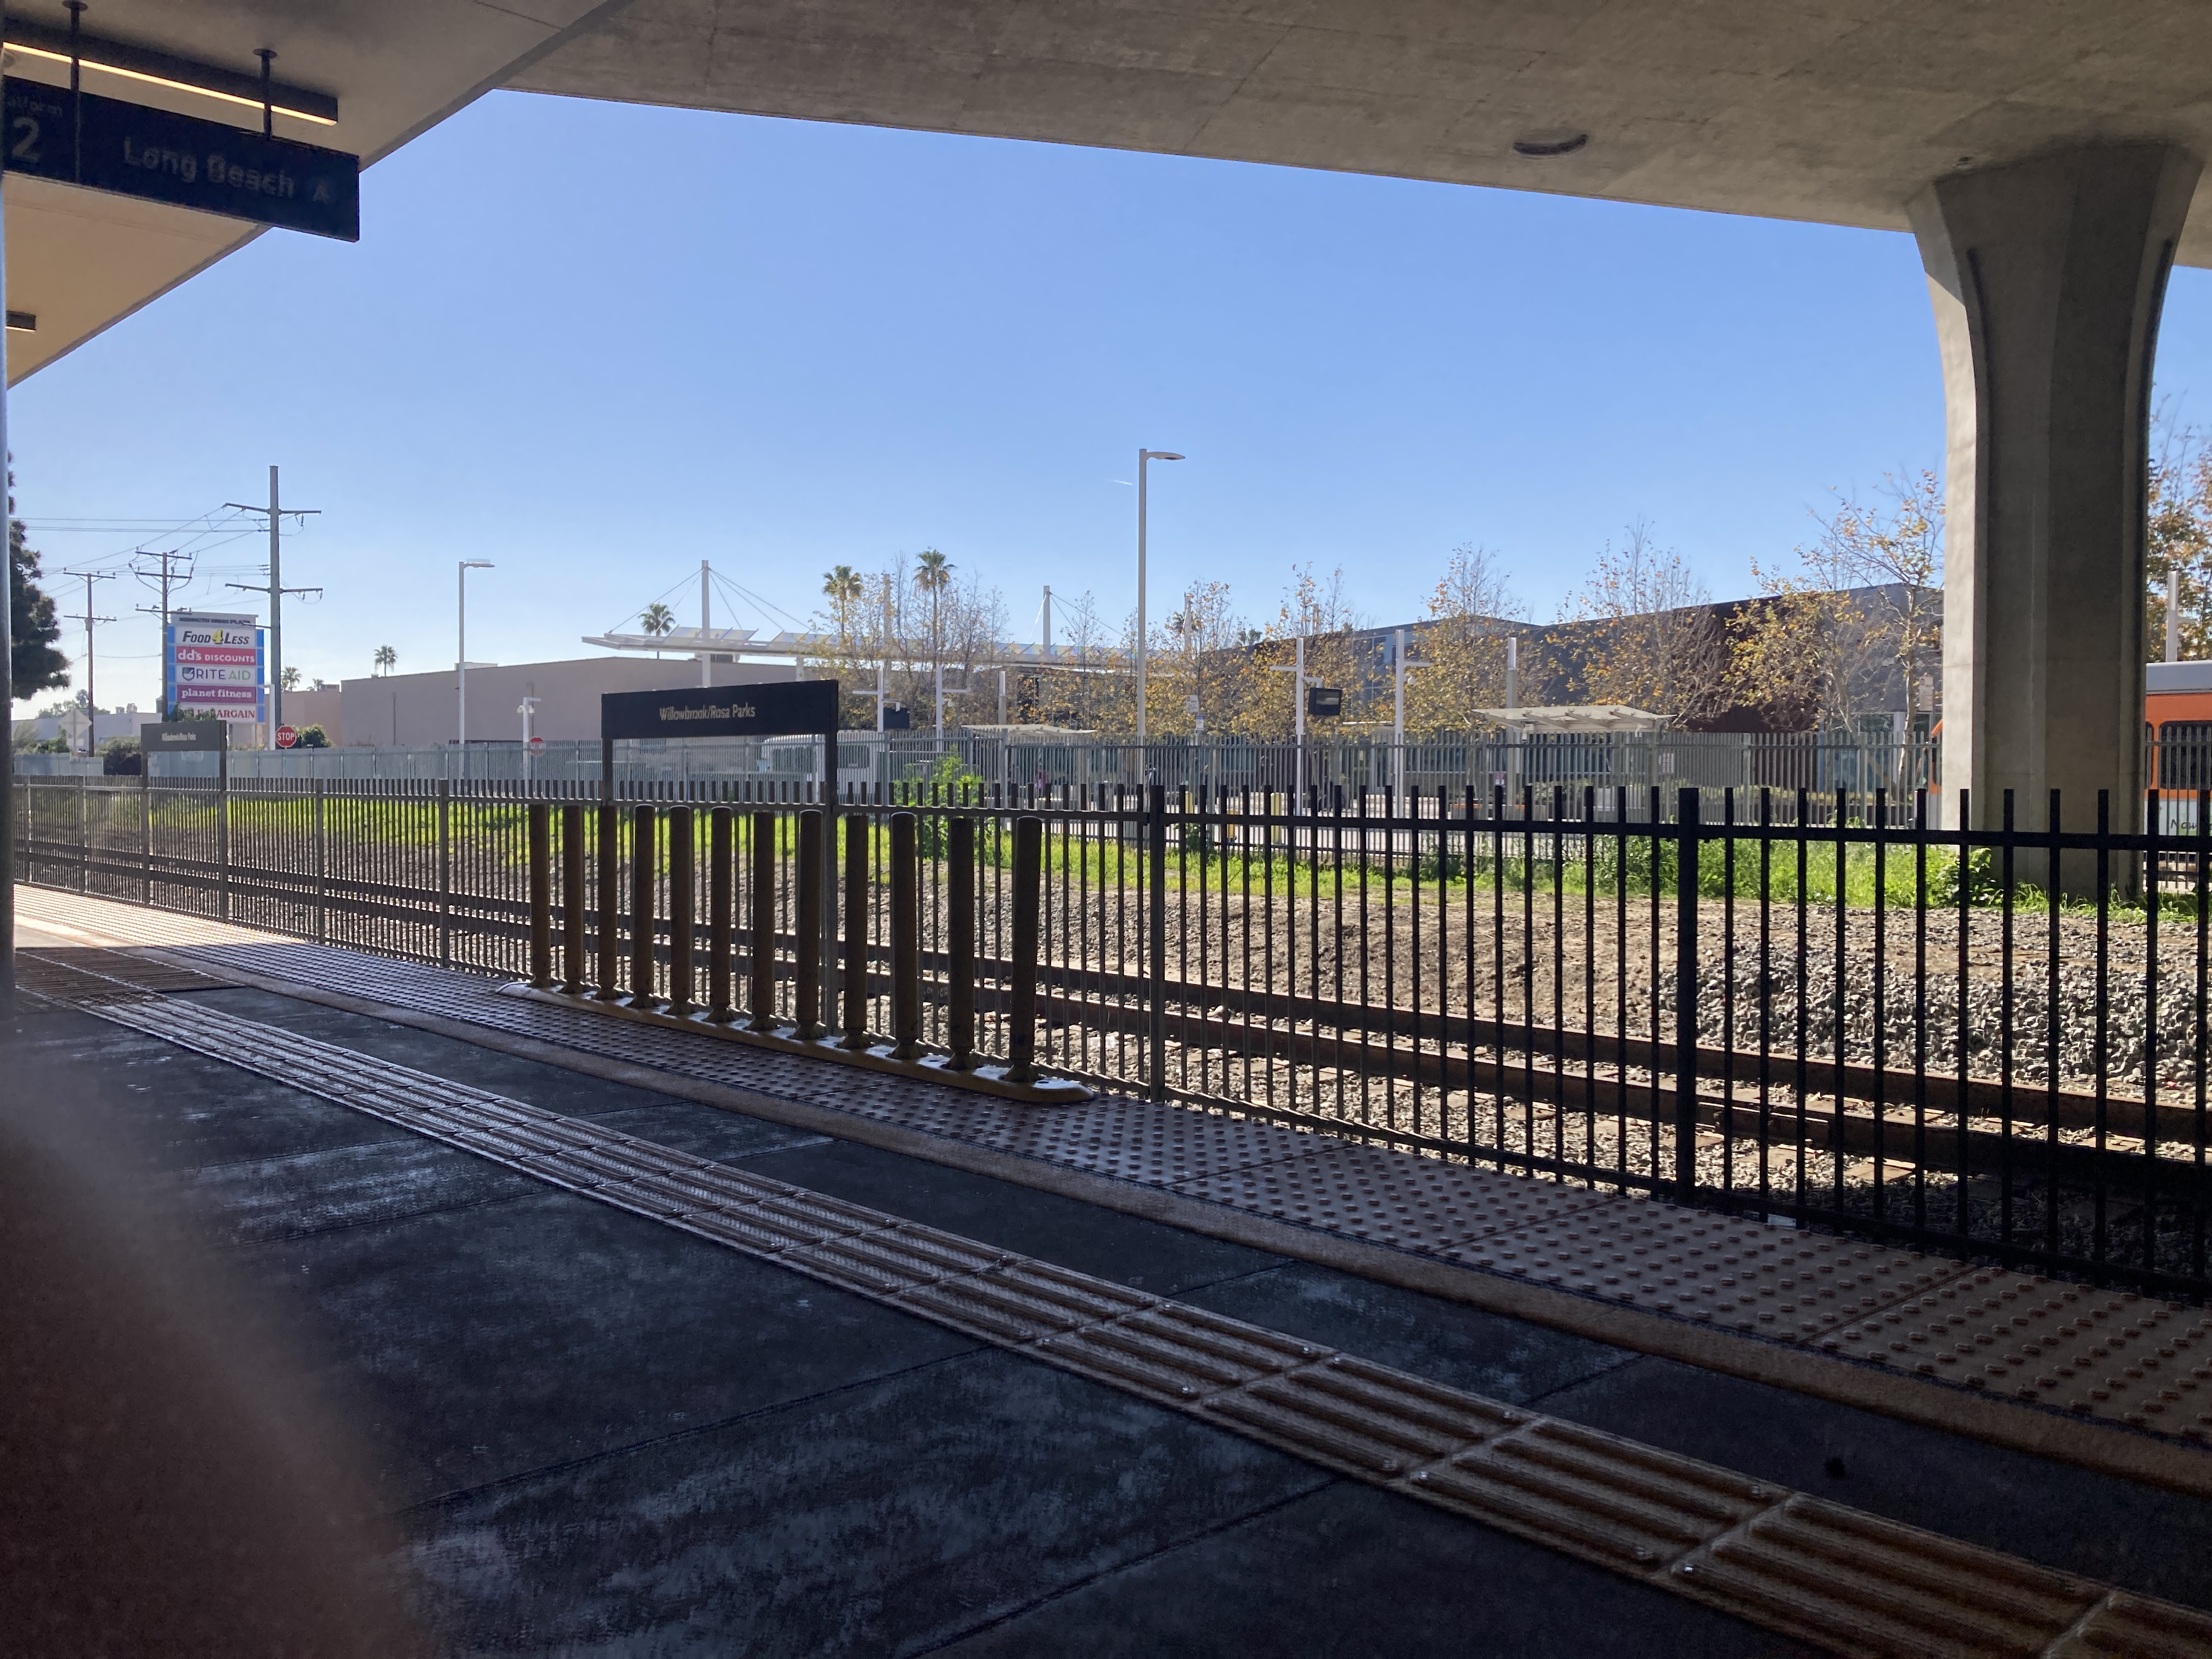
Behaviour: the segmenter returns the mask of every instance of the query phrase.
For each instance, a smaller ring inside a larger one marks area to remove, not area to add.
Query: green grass
[[[1475,892],[1665,899],[1679,895],[1679,849],[1674,841],[1598,832],[1582,857],[1570,825],[1561,860],[1547,858],[1550,832],[1540,824],[1527,840],[1514,828],[1499,839],[1478,831],[1471,870],[1464,831],[1424,835],[1412,868],[1347,848],[1340,863],[1328,847],[1317,857],[1282,848],[1248,852],[1220,844],[1218,822],[1178,825],[1164,872],[1170,890],[1333,896],[1337,890],[1410,901],[1416,885],[1425,899]],[[1994,853],[1976,848],[1962,865],[1954,848],[1902,846],[1838,845],[1814,832],[1800,845],[1716,835],[1701,842],[1696,887],[1703,898],[1872,908],[1878,894],[1887,908],[1954,910],[1960,905],[1987,910],[2004,902]],[[439,804],[422,798],[331,797],[325,800],[325,830],[334,843],[434,849],[439,841]],[[1049,833],[1044,853],[1048,880],[1078,879],[1087,888],[1135,887],[1145,856],[1138,838],[1085,840]],[[517,869],[527,860],[527,807],[521,804],[454,800],[447,807],[454,844]],[[237,795],[230,799],[234,842],[306,836],[313,817],[311,797]],[[978,801],[982,785],[948,757],[902,785],[898,793],[921,803]],[[214,832],[216,808],[212,794],[164,794],[152,803],[155,832]],[[977,860],[988,868],[1011,869],[1013,839],[1005,819],[992,814],[977,823]],[[945,817],[924,810],[916,822],[917,853],[926,864],[940,864],[949,851]],[[2052,905],[2043,887],[2024,878],[2033,860],[2017,862],[2011,902],[2017,913],[2048,915]],[[750,868],[754,807],[732,803],[735,862]],[[2160,920],[2191,923],[2197,915],[2194,893],[2164,891],[2158,904]],[[2106,912],[2117,922],[2140,924],[2147,919],[2142,896],[2115,892]],[[774,808],[778,860],[796,852],[798,815]],[[587,859],[597,860],[600,812],[588,803],[581,815]],[[618,850],[626,863],[634,844],[634,814],[626,805],[619,815]],[[708,805],[695,805],[697,861],[705,863]],[[2063,900],[2060,915],[2094,916],[2095,905]],[[840,817],[837,831],[839,865],[854,820]],[[659,869],[669,860],[665,830],[655,849]],[[865,834],[887,838],[888,823],[878,817]],[[563,813],[553,812],[556,850]],[[1533,841],[1532,856],[1516,854]]]

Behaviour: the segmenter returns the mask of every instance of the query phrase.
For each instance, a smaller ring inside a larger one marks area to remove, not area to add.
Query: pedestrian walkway
[[[1748,1220],[1504,1175],[1174,1104],[1109,1097],[1048,1112],[816,1064],[802,1058],[508,995],[484,979],[265,936],[176,945],[193,967],[634,1082],[1054,1190],[1636,1349],[2202,1495],[2212,1495],[2212,1319],[2203,1310]],[[19,888],[19,904],[33,925],[73,927],[82,939],[153,944],[144,932],[219,927],[43,890]]]
[[[75,1030],[40,1063],[112,1081],[160,1066],[166,1161],[219,1214],[256,1272],[313,1301],[399,1433],[391,1470],[441,1629],[464,1648],[666,1647],[678,1633],[764,1651],[1223,1651],[1753,1652],[1796,1650],[1638,1579],[1632,1558],[1612,1574],[1502,1536],[1417,1498],[1413,1482],[1546,1424],[1716,1466],[1747,1511],[1688,1550],[1793,1503],[1850,1508],[2130,1591],[2212,1606],[2200,1500],[1587,1339],[1018,1183],[260,988],[206,989],[139,957],[124,976],[170,981],[164,995],[111,994],[234,1060],[254,1042],[274,1045],[266,1069],[314,1089],[317,1064],[390,1095],[396,1066],[503,1111],[590,1127],[566,1154],[685,1159],[690,1172],[881,1216],[872,1226],[987,1250],[999,1272],[1085,1276],[1085,1292],[1315,1348],[1267,1383],[1340,1357],[1492,1412],[1491,1431],[1385,1471],[1309,1443],[1261,1473],[1281,1443],[1224,1417],[1205,1376],[1197,1403],[1051,1358],[1004,1334],[921,1360],[922,1337],[852,1343],[854,1321],[933,1328],[901,1289],[796,1280],[789,1250],[733,1253],[800,1290],[732,1297],[731,1240],[711,1243],[668,1214],[616,1215],[605,1194],[548,1192],[514,1147],[506,1169],[272,1081],[240,1088],[235,1068],[54,1012]],[[1884,1650],[2201,1652],[2202,1638],[2123,1600],[2096,1601],[2141,1626],[2117,1645],[2057,1615],[2093,1603],[2037,1601],[2052,1581],[2018,1566],[2002,1620],[1951,1645]],[[1832,1651],[1872,1651],[1863,1620],[1801,1633]],[[1656,1571],[1702,1563],[1646,1538]]]

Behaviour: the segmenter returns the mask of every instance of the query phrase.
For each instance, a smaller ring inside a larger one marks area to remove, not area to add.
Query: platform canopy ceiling
[[[598,0],[94,0],[82,15],[83,33],[216,72],[200,78],[258,77],[257,48],[274,49],[271,74],[279,82],[336,98],[337,118],[331,125],[279,114],[276,135],[358,154],[367,164],[386,155],[509,77],[576,25],[605,11]],[[6,183],[7,308],[36,319],[35,330],[8,331],[8,372],[11,383],[46,365],[250,240],[254,228],[234,220],[10,173]],[[92,69],[82,75],[84,90],[258,130],[259,111],[150,80]],[[70,22],[61,0],[7,0],[7,19],[29,27],[15,33],[47,43]],[[66,87],[68,65],[19,46],[6,53],[6,75]]]
[[[275,46],[281,75],[340,100],[339,125],[303,137],[380,157],[488,88],[1107,147],[1496,186],[1872,228],[1905,229],[1908,198],[1936,177],[2081,142],[2160,138],[2212,155],[2212,6],[2197,0],[1188,0],[1172,4],[1032,0],[99,0],[86,27],[252,70],[255,46]],[[9,306],[39,313],[39,334],[10,338],[10,375],[19,378],[239,244],[236,228],[205,217],[11,179],[8,215]],[[2212,265],[2212,216],[2197,215],[2178,257]],[[9,13],[59,25],[60,4],[27,0]]]

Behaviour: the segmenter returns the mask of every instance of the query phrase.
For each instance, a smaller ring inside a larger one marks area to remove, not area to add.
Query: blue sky
[[[1322,173],[494,94],[369,172],[357,246],[274,232],[17,388],[9,410],[20,512],[29,520],[174,520],[264,493],[268,463],[283,466],[287,497],[324,512],[287,545],[287,580],[325,584],[321,605],[288,606],[288,660],[331,678],[366,673],[375,646],[394,645],[404,670],[451,664],[455,560],[495,560],[471,580],[471,658],[507,662],[567,655],[683,580],[701,557],[797,615],[815,609],[822,570],[933,544],[1001,591],[1024,637],[1043,582],[1123,615],[1134,598],[1133,452],[1141,443],[1191,457],[1154,473],[1152,549],[1158,608],[1187,580],[1226,578],[1253,617],[1271,613],[1294,564],[1343,565],[1370,621],[1413,616],[1453,546],[1480,541],[1503,555],[1529,614],[1550,617],[1604,540],[1641,515],[1723,597],[1747,589],[1747,563],[1805,540],[1826,494],[1941,460],[1941,390],[1923,282],[1908,237]],[[153,701],[155,629],[126,581],[103,585],[101,701]],[[2212,281],[2178,271],[2160,361],[2162,393],[2212,381]],[[34,531],[51,570],[125,554],[142,532],[72,533]],[[207,567],[253,563],[252,538],[210,552]]]

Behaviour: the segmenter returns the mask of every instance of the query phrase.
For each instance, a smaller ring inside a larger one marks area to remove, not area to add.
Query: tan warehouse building
[[[468,740],[519,742],[524,735],[523,702],[534,697],[530,732],[550,741],[596,739],[599,734],[599,698],[605,693],[673,689],[700,684],[698,663],[693,658],[645,659],[611,656],[514,665],[471,665],[467,676]],[[453,742],[459,735],[459,686],[455,670],[346,679],[336,691],[288,693],[286,714],[294,725],[320,724],[334,745],[422,747]],[[712,684],[725,684],[796,678],[793,665],[717,661],[711,665]]]

